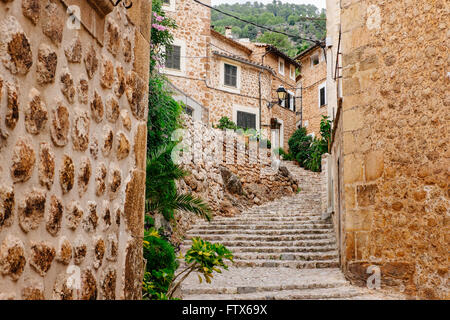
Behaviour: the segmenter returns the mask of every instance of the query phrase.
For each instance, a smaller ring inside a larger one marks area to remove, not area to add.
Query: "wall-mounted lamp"
[[[276,90],[278,98],[278,101],[268,102],[268,107],[269,109],[273,107],[276,103],[277,104],[281,105],[282,101],[286,100],[287,92],[285,89],[281,84],[277,90]]]

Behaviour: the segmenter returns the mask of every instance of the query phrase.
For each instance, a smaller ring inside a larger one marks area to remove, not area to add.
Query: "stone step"
[[[281,223],[269,223],[265,224],[261,223],[257,224],[235,224],[214,224],[200,224],[195,227],[198,230],[231,230],[229,229],[238,230],[276,230],[309,229],[328,229],[332,230],[333,229],[332,225],[328,224],[312,224],[314,223],[308,224],[286,223],[279,224]]]
[[[327,251],[329,252],[313,253],[286,253],[288,252],[280,253],[248,253],[244,252],[240,253],[239,252],[234,254],[234,260],[264,260],[287,261],[312,261],[335,260],[339,257],[336,251]]]
[[[227,248],[235,254],[242,252],[250,253],[248,252],[263,253],[290,253],[313,252],[323,252],[334,251],[337,249],[335,245],[325,245],[321,246],[315,246],[293,247],[272,246],[268,247],[232,247],[228,246]],[[180,248],[182,252],[185,252],[191,247],[182,245]]]
[[[334,234],[330,232],[331,233],[325,234],[301,235],[283,235],[277,236],[251,235],[237,235],[233,234],[223,235],[203,235],[201,238],[208,241],[243,241],[252,242],[256,241],[273,242],[297,241],[304,240],[335,240]],[[192,239],[192,238],[187,238],[187,240]]]
[[[235,218],[216,220],[211,220],[210,222],[204,221],[197,223],[197,225],[213,225],[236,224],[241,224],[243,223],[252,225],[254,222],[258,222],[260,224],[272,224],[276,223],[282,225],[290,223],[294,223],[299,225],[316,224],[331,224],[330,220],[319,219],[316,217],[309,219],[300,218],[292,217],[293,218],[287,217],[282,218],[276,217],[271,218],[267,217],[258,217],[244,216],[240,218]]]
[[[218,230],[210,229],[212,230],[204,229],[193,229],[187,232],[186,236],[191,237],[202,237],[205,235],[227,235],[231,234],[240,235],[286,235],[309,234],[323,234],[333,232],[332,228],[324,228],[322,229],[307,229],[275,230],[258,230],[240,229],[242,230],[232,229],[233,230],[227,229]]]
[[[299,247],[305,247],[312,246],[316,247],[325,246],[335,245],[336,240],[331,238],[329,239],[312,240],[290,241],[281,241],[274,243],[270,241],[253,241],[231,240],[226,240],[218,241],[226,247],[267,247],[271,246],[282,247],[288,247],[292,248]],[[186,239],[183,243],[184,246],[191,246],[191,241]],[[210,241],[213,243],[218,242],[216,241]]]
[[[315,217],[319,218],[321,214],[320,212],[313,211],[311,210],[307,212],[295,209],[296,210],[282,210],[266,212],[261,211],[257,212],[245,212],[243,213],[239,216],[229,217],[228,219],[230,219],[242,217],[260,217],[264,218],[279,217],[285,217],[308,218],[315,218]],[[223,219],[223,220],[227,219],[227,218],[221,217],[216,217],[212,219]]]
[[[184,296],[184,300],[307,300],[330,299],[332,298],[337,299],[350,299],[362,294],[362,291],[358,288],[347,286],[343,286],[339,287],[324,288],[310,289],[288,290],[265,292],[234,294],[193,294]]]
[[[321,219],[321,215],[318,214],[313,216],[298,215],[293,213],[294,214],[286,214],[256,215],[248,214],[240,216],[233,217],[227,218],[219,217],[213,218],[211,222],[207,223],[209,224],[213,222],[220,222],[220,223],[224,222],[247,221],[261,220],[264,221],[282,221],[291,220],[302,222],[300,221],[307,222],[318,222],[331,223]]]
[[[301,283],[266,285],[262,284],[258,285],[236,286],[219,286],[207,287],[200,285],[192,285],[187,288],[183,288],[181,292],[183,296],[189,295],[208,294],[240,294],[257,293],[278,291],[285,290],[303,290],[312,289],[335,288],[348,285],[347,281],[343,280],[339,281],[326,281],[322,280],[320,281],[312,281]]]
[[[302,261],[293,261],[271,260],[267,260],[259,259],[253,260],[235,259],[233,265],[233,266],[238,267],[256,267],[285,268],[303,269],[322,268],[335,268],[339,267],[339,262],[335,259],[324,260]]]

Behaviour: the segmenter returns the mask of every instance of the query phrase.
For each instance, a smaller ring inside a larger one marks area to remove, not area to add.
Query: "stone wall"
[[[183,141],[193,150],[187,157],[182,159],[184,168],[192,173],[179,183],[180,192],[190,192],[208,202],[214,214],[221,216],[233,216],[254,205],[259,205],[297,192],[297,184],[287,169],[283,167],[278,170],[271,169],[271,155],[269,149],[258,149],[255,142],[248,142],[247,148],[245,139],[232,131],[228,137],[224,131],[217,129],[212,129],[199,122],[194,122],[189,116],[184,117],[186,131],[183,134]],[[226,148],[227,141],[231,141],[232,148]],[[179,218],[185,219],[184,212]],[[263,156],[257,156],[260,151]],[[191,219],[190,215],[186,219]],[[190,225],[185,225],[186,229]]]
[[[327,105],[319,107],[319,87],[325,83],[326,83],[327,73],[327,62],[324,56],[324,51],[320,46],[307,53],[299,59],[302,65],[300,82],[299,87],[302,87],[301,94],[302,99],[301,103],[302,107],[302,116],[300,120],[300,115],[296,116],[298,121],[302,120],[303,125],[307,128],[308,135],[312,133],[317,137],[320,135],[320,124],[322,117],[328,115]],[[311,56],[316,54],[319,55],[319,65],[312,65],[311,60]]]
[[[343,267],[353,281],[363,284],[368,276],[366,272],[369,265],[380,265],[382,286],[390,286],[406,293],[429,299],[449,299],[448,246],[450,242],[449,181],[449,108],[450,104],[448,68],[448,49],[450,41],[448,4],[443,0],[397,1],[346,0],[341,2],[343,70],[343,180],[345,196],[345,203],[342,222],[345,235]]]
[[[142,251],[145,175],[147,97],[151,1],[134,1],[132,9],[127,11],[122,5],[115,8],[110,1],[96,1],[95,10],[87,1],[31,0],[0,1],[0,276],[0,299],[140,299],[143,266]],[[77,5],[75,15],[80,17],[79,29],[67,12],[67,5]]]

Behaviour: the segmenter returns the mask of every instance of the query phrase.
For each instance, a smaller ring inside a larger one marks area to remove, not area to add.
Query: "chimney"
[[[232,38],[232,27],[230,26],[226,26],[225,29],[225,36],[228,38]]]

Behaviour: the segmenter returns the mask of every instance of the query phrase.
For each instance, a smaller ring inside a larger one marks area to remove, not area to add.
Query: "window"
[[[279,58],[279,73],[283,75],[285,74],[285,63],[283,59]]]
[[[225,63],[224,68],[224,85],[233,87],[237,88],[237,67],[232,65],[228,64]]]
[[[326,91],[326,81],[319,86],[319,98],[318,96],[319,104],[319,108],[326,105],[327,104]]]
[[[256,130],[256,114],[244,112],[242,111],[237,111],[237,126],[241,128],[248,129],[250,129],[251,128]]]
[[[184,112],[188,115],[192,117],[193,115],[193,110],[194,112],[193,108],[190,107],[186,105],[184,108]]]
[[[293,93],[293,92],[288,91],[287,95],[286,96],[286,100],[284,104],[284,107],[292,111],[294,111],[296,110],[295,105],[295,97]]]
[[[166,11],[175,11],[175,1],[177,0],[163,0],[162,2],[163,6]]]
[[[319,64],[319,54],[315,54],[311,56],[311,66],[314,66]]]
[[[165,63],[165,67],[170,69],[181,70],[181,46],[174,45],[169,48],[167,48],[167,55]]]
[[[295,67],[291,65],[290,68],[290,78],[293,80],[297,79],[296,78],[296,69]]]

